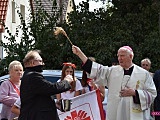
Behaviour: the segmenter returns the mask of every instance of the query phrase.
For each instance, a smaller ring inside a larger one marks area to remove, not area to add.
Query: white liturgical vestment
[[[90,75],[89,73],[87,77],[94,79],[96,84],[102,85],[106,85],[108,88],[108,100],[107,105],[106,120],[149,120],[150,112],[150,106],[151,104],[154,100],[157,94],[155,86],[152,78],[149,73],[149,72],[138,66],[134,64],[133,66],[134,66],[131,76],[125,75],[124,76],[124,72],[123,68],[119,65],[110,67],[104,66],[95,62],[93,62]],[[127,97],[121,97],[120,94],[121,89],[124,89],[126,86],[135,90],[137,90],[139,96],[140,102],[140,104],[135,104],[133,100],[133,96]]]

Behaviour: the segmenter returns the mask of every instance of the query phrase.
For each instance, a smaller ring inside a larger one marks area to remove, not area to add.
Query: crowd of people
[[[63,65],[61,77],[56,83],[52,83],[46,80],[42,74],[44,63],[39,50],[33,50],[28,52],[23,60],[25,70],[23,73],[23,67],[21,62],[15,60],[10,63],[8,68],[9,72],[9,79],[1,84],[0,89],[0,102],[3,104],[1,114],[1,120],[12,120],[16,118],[19,120],[59,120],[58,109],[62,111],[60,104],[62,99],[69,99],[91,91],[99,89],[100,91],[101,101],[103,102],[105,95],[105,86],[108,90],[107,103],[107,110],[104,110],[105,118],[107,120],[160,120],[160,116],[155,116],[151,113],[156,112],[160,112],[160,81],[160,69],[154,73],[150,72],[151,62],[149,58],[146,58],[141,61],[141,67],[133,63],[134,53],[131,47],[125,46],[120,47],[117,53],[117,59],[112,60],[112,66],[105,66],[101,64],[97,63],[93,57],[88,57],[83,53],[79,47],[73,45],[72,48],[73,54],[77,55],[81,59],[83,63],[82,68],[83,71],[82,76],[82,80],[80,81],[75,77],[75,73],[76,65],[70,62],[63,63]],[[56,94],[57,101],[55,102],[52,96]]]

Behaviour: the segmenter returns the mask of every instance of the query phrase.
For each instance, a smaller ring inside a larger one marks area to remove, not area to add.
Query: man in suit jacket
[[[157,95],[155,86],[153,80],[148,71],[136,65],[132,62],[134,54],[133,55],[133,50],[128,46],[124,46],[119,48],[117,55],[118,57],[119,65],[108,67],[89,60],[83,52],[78,47],[73,45],[72,48],[73,53],[77,55],[83,62],[84,63],[82,67],[88,74],[88,77],[94,79],[96,83],[102,85],[106,85],[108,88],[108,94],[107,111],[106,120],[148,120],[150,116],[150,112],[149,109],[151,104],[154,100],[156,96]]]
[[[39,53],[41,51],[35,50],[34,50],[27,53],[23,61],[25,67],[25,71],[23,76],[21,80],[20,93],[21,103],[20,114],[18,120],[59,120],[58,114],[57,113],[57,109],[54,101],[51,97],[52,95],[67,91],[71,88],[70,84],[73,80],[71,76],[66,76],[63,81],[55,83],[52,83],[46,80],[42,74],[41,75],[43,65],[44,65],[43,61]]]

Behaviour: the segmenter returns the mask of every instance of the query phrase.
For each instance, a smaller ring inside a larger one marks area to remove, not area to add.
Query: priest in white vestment
[[[115,66],[108,67],[89,60],[86,56],[80,49],[79,47],[73,45],[72,48],[73,53],[77,55],[83,62],[84,63],[82,67],[88,74],[88,77],[94,79],[96,84],[102,85],[106,85],[108,88],[108,94],[107,111],[106,120],[149,120],[150,114],[150,106],[154,100],[157,95],[156,89],[152,78],[148,71],[147,71],[140,67],[136,65],[132,62],[134,55],[133,50],[128,46],[124,46],[119,49],[117,54],[119,63],[119,65]]]

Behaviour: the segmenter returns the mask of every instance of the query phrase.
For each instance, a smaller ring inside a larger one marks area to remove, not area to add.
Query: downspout
[[[59,5],[61,14],[60,12],[60,23],[64,22],[63,21],[63,7],[62,0],[59,0]]]

